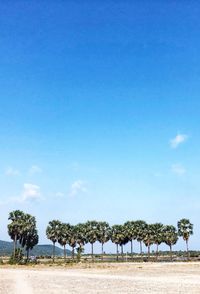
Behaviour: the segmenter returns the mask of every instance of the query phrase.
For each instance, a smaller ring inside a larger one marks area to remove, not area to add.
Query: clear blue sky
[[[149,222],[161,222],[175,225],[180,218],[189,218],[194,224],[195,235],[191,238],[191,248],[199,248],[200,230],[199,212],[200,208],[200,148],[200,98],[200,37],[200,4],[195,1],[0,1],[0,171],[0,205],[1,209],[0,228],[0,239],[9,240],[6,229],[8,213],[14,209],[21,209],[36,216],[38,223],[41,244],[46,242],[45,229],[48,221],[56,218],[73,224],[90,219],[107,220],[110,224],[121,223],[127,220],[143,219]],[[184,244],[180,241],[177,248],[184,248]]]

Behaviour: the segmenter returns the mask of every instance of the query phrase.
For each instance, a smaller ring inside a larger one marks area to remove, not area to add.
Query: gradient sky
[[[15,209],[21,209],[36,216],[40,235],[40,243],[47,243],[45,229],[49,220],[56,219],[74,224],[88,220],[106,220],[111,224],[122,223],[128,220],[144,219],[149,222],[159,222],[175,225],[180,218],[189,218],[194,225],[194,234],[190,242],[190,248],[199,249],[200,229],[200,179],[200,95],[200,4],[196,1],[47,1],[0,1],[0,205],[1,210],[0,225],[0,239],[9,240],[7,233],[8,213]],[[177,248],[185,248],[183,242],[179,240]]]

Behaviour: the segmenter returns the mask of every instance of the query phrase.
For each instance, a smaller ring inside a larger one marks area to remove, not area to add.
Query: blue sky
[[[199,20],[200,4],[195,1],[128,1],[23,1],[8,2],[0,1],[0,147],[0,205],[1,209],[0,230],[0,239],[9,240],[6,229],[8,213],[14,209],[21,209],[37,216],[41,244],[46,242],[45,229],[49,220],[56,218],[73,224],[90,219],[107,220],[110,224],[121,223],[127,220],[143,219],[149,222],[161,222],[175,225],[181,217],[189,218],[194,224],[194,235],[191,239],[191,248],[199,250],[200,226],[199,215],[200,203],[199,199],[200,189],[199,179],[200,173],[199,131],[200,115],[200,59]],[[176,248],[184,248],[184,244],[180,241]]]

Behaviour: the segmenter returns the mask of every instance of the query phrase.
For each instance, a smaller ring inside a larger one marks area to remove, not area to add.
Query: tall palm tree
[[[110,240],[111,236],[111,229],[108,223],[103,221],[99,222],[98,223],[97,232],[98,236],[96,237],[98,237],[98,241],[101,243],[101,247],[102,259],[103,261],[104,249],[104,244]]]
[[[191,221],[188,219],[182,218],[184,219],[179,220],[177,226],[178,224],[178,235],[183,238],[183,239],[186,243],[187,254],[187,258],[189,259],[189,255],[188,242],[190,237],[193,233],[193,224],[189,222]]]
[[[161,223],[154,223],[153,225],[152,223],[153,234],[154,244],[156,244],[156,260],[158,260],[158,247],[163,241],[163,224]]]
[[[92,221],[87,221],[85,225],[86,227],[86,237],[87,243],[88,241],[91,245],[91,250],[92,260],[94,260],[94,256],[93,247],[94,243],[98,240],[98,222],[94,220]]]
[[[154,228],[153,224],[148,224],[145,229],[144,231],[143,240],[144,244],[148,247],[148,261],[150,258],[150,247],[153,243],[154,245]]]
[[[25,247],[25,249],[27,253],[27,260],[28,262],[29,255],[29,251],[31,248],[32,250],[34,246],[38,244],[39,238],[38,233],[36,227],[36,221],[35,217],[29,214],[24,214],[24,218],[23,216],[24,222],[23,227],[23,231],[20,237],[19,241],[22,247]]]
[[[123,252],[124,254],[123,250],[123,246],[127,244],[129,241],[129,239],[127,235],[126,236],[126,232],[124,227],[122,224],[122,231],[120,235],[120,241],[119,245],[121,246],[121,256],[123,260]]]
[[[60,245],[64,247],[64,261],[66,261],[66,244],[70,242],[69,241],[70,231],[71,227],[69,223],[61,223],[60,228],[60,233],[58,238],[58,242]]]
[[[126,235],[131,243],[131,258],[133,261],[133,239],[134,241],[137,237],[137,232],[136,228],[135,221],[127,221],[124,225],[125,230],[126,234]]]
[[[142,244],[144,236],[145,231],[147,227],[147,223],[145,221],[141,220],[138,220],[136,221],[135,222],[136,238],[140,245],[140,253],[142,256]]]
[[[128,241],[129,240],[127,236],[126,237],[125,229],[123,225],[113,225],[111,229],[111,241],[116,244],[116,258],[118,262],[118,253],[119,255],[118,247],[120,244],[121,248],[121,254],[123,258],[123,245],[125,245]]]
[[[173,225],[167,225],[163,227],[163,240],[170,248],[170,258],[172,262],[172,245],[175,245],[177,243],[178,239],[178,233],[176,229]]]
[[[29,251],[33,249],[34,246],[38,244],[39,238],[38,233],[36,229],[33,229],[27,233],[26,238],[25,244],[25,248],[27,255],[27,262],[29,258]]]
[[[53,261],[54,263],[55,257],[55,244],[58,240],[60,236],[61,224],[62,223],[58,220],[54,220],[50,221],[47,227],[46,232],[47,238],[51,240],[53,243],[53,250],[52,255]]]
[[[16,210],[9,213],[9,215],[8,220],[12,221],[10,222],[12,223],[8,224],[8,233],[11,238],[13,241],[13,254],[15,257],[17,245],[17,241],[19,240],[21,236],[23,231],[24,221],[24,212],[19,210]]]
[[[77,249],[79,259],[81,258],[81,254],[84,250],[84,246],[87,241],[86,237],[87,229],[85,223],[81,223],[77,224],[74,228],[74,229],[76,233],[75,236],[76,234],[76,243],[80,246]]]
[[[68,239],[68,243],[69,245],[72,249],[72,258],[74,261],[74,254],[75,256],[74,252],[76,245],[76,239],[77,241],[76,233],[76,226],[72,226],[72,224],[70,227]]]

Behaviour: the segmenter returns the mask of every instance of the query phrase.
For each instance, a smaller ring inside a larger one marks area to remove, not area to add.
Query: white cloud
[[[11,203],[23,203],[29,201],[33,201],[40,200],[42,199],[41,190],[40,192],[40,187],[36,185],[28,183],[24,183],[23,187],[23,191],[21,195],[16,197],[7,197],[5,200],[1,201],[0,202],[0,206],[3,205],[7,205]]]
[[[184,143],[188,138],[189,137],[185,134],[177,134],[176,137],[170,140],[170,144],[171,148],[175,149],[176,148],[182,143]]]
[[[180,176],[185,174],[186,173],[186,169],[180,164],[173,164],[171,167],[171,171],[175,174]]]
[[[19,170],[15,169],[11,167],[8,167],[5,171],[5,175],[10,176],[19,176],[20,174]]]
[[[80,193],[86,193],[87,191],[86,184],[87,183],[81,180],[78,180],[76,181],[73,183],[72,182],[71,188],[69,194],[69,196],[73,197]]]
[[[29,170],[29,173],[32,174],[41,173],[42,171],[42,170],[39,166],[35,165],[32,165]]]
[[[22,202],[29,200],[37,200],[41,198],[41,194],[40,187],[36,185],[28,183],[25,183],[23,188],[24,188],[21,199]]]

